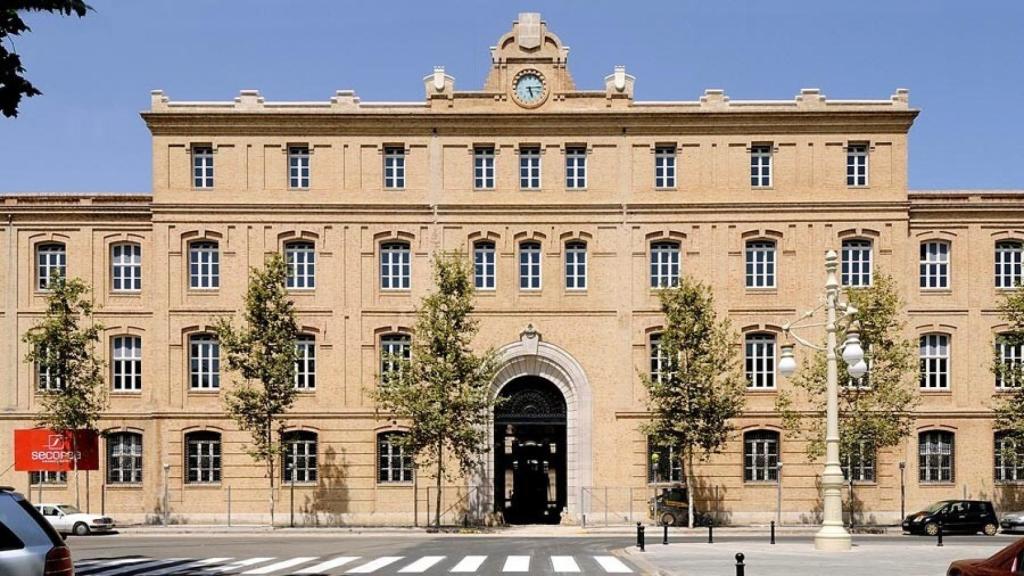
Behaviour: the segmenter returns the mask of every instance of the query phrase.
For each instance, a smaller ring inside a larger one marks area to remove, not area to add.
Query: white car
[[[35,506],[46,520],[48,520],[55,530],[63,534],[73,534],[79,536],[87,535],[93,532],[108,532],[114,529],[115,525],[113,519],[105,516],[85,513],[70,505],[64,504],[37,504]]]

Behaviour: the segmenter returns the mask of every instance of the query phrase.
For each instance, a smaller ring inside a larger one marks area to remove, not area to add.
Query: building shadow
[[[343,473],[346,464],[343,453],[339,453],[333,446],[327,446],[318,464],[318,482],[313,492],[304,496],[298,510],[304,525],[347,526],[346,516],[351,512],[350,507],[351,497],[346,479]]]
[[[725,500],[725,489],[717,484],[712,484],[710,480],[698,475],[693,482],[695,514],[694,521],[696,526],[706,526],[712,524],[716,526],[728,526],[732,524],[732,511],[727,509],[724,504]]]

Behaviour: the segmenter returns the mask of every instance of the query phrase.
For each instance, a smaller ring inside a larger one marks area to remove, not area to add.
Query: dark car
[[[947,576],[1018,576],[1024,573],[1024,538],[999,551],[987,559],[977,559],[957,560],[951,563],[947,570]]]
[[[987,535],[995,535],[998,530],[998,520],[991,502],[987,501],[967,500],[944,500],[936,503],[924,510],[912,514],[906,517],[902,524],[903,531],[912,534],[926,534],[932,537],[938,533],[940,524],[944,533],[972,533],[982,532]]]

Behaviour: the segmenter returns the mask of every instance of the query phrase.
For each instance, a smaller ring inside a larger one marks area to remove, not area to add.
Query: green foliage
[[[490,395],[490,386],[497,369],[497,358],[493,350],[475,354],[471,346],[479,324],[472,316],[474,288],[471,263],[463,253],[449,254],[435,254],[433,262],[434,291],[423,298],[418,309],[410,360],[394,355],[386,360],[395,368],[381,375],[380,385],[372,391],[378,411],[400,419],[408,426],[408,433],[399,440],[404,448],[416,457],[418,463],[435,468],[439,499],[442,478],[451,478],[455,475],[444,466],[448,458],[454,458],[464,476],[473,470],[486,450],[488,427],[495,400]]]
[[[74,14],[83,18],[92,8],[81,0],[5,0],[0,10],[0,112],[7,117],[17,116],[18,108],[22,98],[41,94],[41,92],[24,77],[25,70],[18,54],[7,49],[8,45],[13,47],[13,41],[10,37],[30,31],[29,26],[23,21],[19,12],[44,12],[57,13],[67,16]]]
[[[48,372],[51,379],[60,383],[59,388],[40,395],[41,409],[38,424],[59,431],[86,429],[94,430],[102,412],[106,406],[106,390],[104,384],[104,363],[96,354],[96,347],[104,327],[92,321],[94,307],[89,297],[90,288],[80,278],[67,279],[56,273],[50,280],[47,298],[47,310],[41,322],[26,332],[22,340],[30,346],[24,362],[35,364],[38,372]]]
[[[1018,455],[1017,447],[1024,447],[1024,385],[1024,363],[1003,363],[996,350],[991,367],[994,374],[1004,382],[1017,384],[1011,391],[999,394],[995,400],[994,408],[995,416],[995,429],[1006,434],[1011,441],[1007,444],[1004,456],[1010,464],[1015,464]],[[1001,316],[1009,325],[1009,329],[998,336],[1001,342],[1019,346],[1024,345],[1024,290],[1018,289],[1003,296],[999,307]]]
[[[863,444],[878,450],[897,445],[911,433],[911,413],[920,401],[913,388],[917,382],[917,368],[914,345],[904,334],[903,303],[895,280],[890,274],[876,273],[871,287],[846,289],[849,302],[857,309],[861,343],[869,366],[869,373],[852,385],[845,363],[837,359],[839,391],[840,457],[843,462]],[[799,433],[807,442],[807,454],[813,461],[824,454],[824,416],[826,405],[826,353],[820,350],[802,364],[800,370],[793,380],[794,390],[779,392],[775,407],[782,416],[786,429]],[[844,328],[837,331],[837,340],[841,346],[847,336]],[[809,406],[810,410],[796,408],[797,401],[802,406]]]

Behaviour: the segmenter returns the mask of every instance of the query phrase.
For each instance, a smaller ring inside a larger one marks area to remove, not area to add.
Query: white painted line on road
[[[237,570],[244,567],[264,562],[267,562],[275,559],[275,557],[255,557],[237,561],[233,563],[222,566],[220,566],[204,569],[209,572],[219,573]]]
[[[477,571],[487,557],[483,555],[471,555],[465,557],[451,569],[451,573],[473,573]]]
[[[379,569],[401,560],[404,557],[397,557],[385,556],[372,561],[357,567],[347,572],[348,574],[357,573],[371,573]]]
[[[507,556],[502,572],[529,572],[530,556]]]
[[[580,572],[580,568],[573,558],[572,556],[552,556],[551,558],[553,569],[556,572],[562,573],[569,572],[576,573]]]
[[[441,561],[446,557],[444,556],[425,556],[397,571],[400,573],[422,573]]]
[[[318,574],[342,566],[358,559],[360,557],[350,556],[341,556],[295,572],[295,574]]]
[[[250,575],[261,575],[270,574],[277,571],[286,569],[318,559],[318,557],[295,557],[272,564],[244,572],[241,574]]]
[[[87,571],[98,570],[129,564],[150,561],[150,558],[124,558],[120,559],[115,559],[107,561],[100,560],[96,561],[93,565],[86,568]]]
[[[123,566],[109,570],[104,570],[100,572],[91,573],[95,576],[115,576],[126,573],[139,571],[148,568],[153,568],[177,562],[182,562],[188,560],[187,558],[174,558],[172,559],[166,559],[156,560],[148,559],[143,563],[133,563],[127,566]]]
[[[161,576],[169,574],[173,574],[187,570],[191,570],[212,564],[220,564],[232,560],[232,557],[221,557],[219,558],[208,558],[192,562],[182,565],[174,566],[151,572],[147,572],[145,576]]]
[[[595,559],[607,573],[632,573],[631,569],[619,559],[613,556],[595,556]]]

